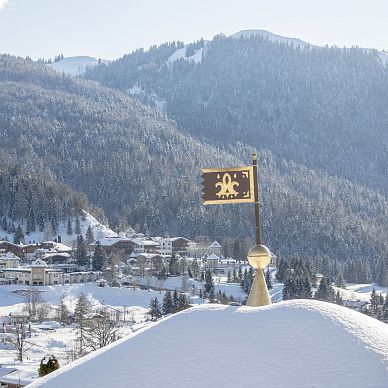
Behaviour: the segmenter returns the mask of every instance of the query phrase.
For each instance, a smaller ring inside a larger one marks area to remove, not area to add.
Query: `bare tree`
[[[57,320],[62,324],[67,324],[69,320],[69,311],[64,302],[64,297],[62,296],[60,303],[57,310]]]
[[[17,359],[21,362],[23,361],[23,357],[26,351],[31,348],[32,345],[27,341],[26,340],[26,331],[24,323],[16,323],[14,326],[14,333],[10,334],[7,336],[6,341],[15,347],[17,356]]]
[[[27,311],[31,318],[35,317],[37,313],[37,310],[38,304],[42,302],[42,297],[40,291],[36,290],[31,287],[27,290],[27,292],[25,300],[25,304],[24,309]]]
[[[109,319],[107,315],[102,314],[97,316],[91,320],[89,326],[85,330],[85,342],[84,340],[85,347],[91,348],[92,350],[96,350],[105,346],[115,341],[119,338],[117,333],[118,331],[118,323]]]
[[[46,302],[41,302],[37,305],[36,312],[36,316],[38,320],[40,323],[47,319],[49,315],[49,310],[50,308],[48,303]]]

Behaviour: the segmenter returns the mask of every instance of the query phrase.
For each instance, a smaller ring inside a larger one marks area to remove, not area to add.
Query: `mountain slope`
[[[341,387],[345,388],[366,387],[382,388],[388,385],[388,333],[384,323],[345,308],[324,302],[300,300],[283,302],[262,308],[237,308],[215,305],[206,305],[190,309],[163,320],[133,335],[64,367],[44,378],[33,383],[31,387],[52,387],[65,386],[70,380],[73,387],[124,386],[129,380],[136,387],[149,387],[157,385],[164,387],[256,387],[260,385],[272,387]]]
[[[168,116],[177,121],[178,128],[200,139],[204,139],[221,147],[241,142],[262,149],[270,150],[277,159],[284,158],[304,165],[308,168],[344,178],[378,191],[387,196],[388,192],[387,158],[388,142],[388,112],[386,108],[388,97],[388,73],[376,53],[355,48],[347,49],[292,45],[277,41],[277,36],[248,33],[239,38],[218,36],[207,44],[202,60],[196,63],[181,59],[167,65],[168,54],[163,50],[147,52],[142,56],[137,52],[105,65],[98,66],[86,72],[85,76],[126,92],[137,89],[136,97],[151,105],[162,106]],[[164,61],[160,58],[164,52]],[[157,56],[158,62],[152,59]]]
[[[240,144],[221,151],[215,147],[180,133],[173,122],[164,115],[119,92],[91,82],[60,75],[42,65],[9,56],[0,56],[0,154],[5,165],[18,163],[32,173],[42,173],[68,185],[77,191],[84,192],[94,205],[102,208],[112,224],[124,227],[127,223],[142,230],[155,234],[169,233],[191,237],[205,235],[219,239],[228,236],[253,236],[254,215],[252,206],[202,206],[200,196],[200,168],[247,164],[253,149]],[[264,240],[277,255],[291,256],[296,254],[314,256],[329,255],[342,261],[348,258],[361,258],[374,264],[387,250],[388,206],[386,199],[377,193],[344,180],[317,173],[285,159],[276,160],[271,152],[262,150],[259,155]]]
[[[58,72],[63,72],[70,75],[74,76],[83,74],[88,67],[92,67],[98,64],[98,60],[94,58],[87,56],[78,56],[74,57],[69,57],[63,58],[49,65],[50,67]]]
[[[62,242],[66,242],[66,227],[68,220],[84,217],[84,211],[91,211],[101,219],[105,219],[103,211],[95,208],[90,204],[85,195],[70,189],[69,187],[51,177],[38,172],[32,173],[24,170],[17,164],[15,167],[9,167],[4,170],[0,169],[0,239],[6,239],[13,241],[19,225],[21,226],[25,235],[24,242],[37,242],[57,238],[58,234],[63,236]]]

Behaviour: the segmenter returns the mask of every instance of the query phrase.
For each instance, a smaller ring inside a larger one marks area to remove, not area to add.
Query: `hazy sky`
[[[388,49],[388,0],[198,0],[0,0],[0,52],[23,56],[29,56],[35,59],[42,57],[49,58],[62,52],[65,56],[84,55],[110,59],[116,58],[135,49],[174,40],[190,42],[200,38],[211,39],[215,34],[222,33],[229,35],[242,29],[265,29],[277,34],[299,38],[317,45],[330,45],[372,47],[380,49]]]

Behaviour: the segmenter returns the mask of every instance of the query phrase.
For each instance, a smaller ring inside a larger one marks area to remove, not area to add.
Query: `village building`
[[[143,239],[139,238],[136,238],[132,240],[133,246],[133,252],[136,256],[137,255],[145,253],[156,254],[160,254],[160,243],[152,240]]]
[[[16,268],[19,266],[20,258],[11,252],[6,252],[8,253],[0,254],[0,269],[5,268]]]
[[[34,260],[29,267],[7,268],[0,269],[0,278],[6,280],[10,283],[29,285],[48,285],[63,284],[84,283],[96,280],[99,276],[99,272],[65,272],[61,269],[49,268],[46,262],[41,259]]]
[[[29,245],[21,244],[14,244],[8,241],[0,241],[0,252],[4,252],[5,253],[10,252],[22,259],[29,258],[34,258],[34,253],[38,246],[38,244],[27,244]]]
[[[207,254],[210,255],[215,254],[213,255],[221,256],[222,246],[217,242],[219,241],[214,241],[213,243],[208,246],[207,250]]]
[[[102,248],[106,255],[109,255],[113,253],[111,252],[117,251],[121,251],[125,253],[125,254],[129,254],[133,251],[134,247],[134,244],[132,239],[127,237],[113,236],[115,237],[105,237],[100,239],[93,243],[90,245],[93,247],[95,246],[97,241],[99,241],[100,244]]]
[[[32,371],[19,370],[12,368],[0,366],[0,388],[21,388],[26,386],[34,381],[37,377],[37,373],[31,372]]]
[[[153,240],[154,241],[158,243],[160,247],[160,254],[165,255],[172,255],[172,242],[170,238],[156,237],[154,237]]]

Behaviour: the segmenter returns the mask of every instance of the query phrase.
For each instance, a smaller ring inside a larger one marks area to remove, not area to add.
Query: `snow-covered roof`
[[[24,370],[20,369],[21,370],[15,370],[10,373],[0,377],[0,382],[6,383],[8,384],[12,384],[15,386],[21,386],[19,385],[25,386],[29,384],[33,381],[38,377],[37,371]]]
[[[303,387],[340,388],[366,387],[383,388],[387,387],[388,353],[388,332],[386,324],[345,307],[313,300],[291,300],[260,308],[240,307],[205,304],[168,317],[138,331],[134,334],[65,366],[34,383],[30,387],[58,388],[68,386],[70,380],[72,388],[120,387],[128,382],[135,387],[157,387],[163,377],[163,386],[192,388],[197,387],[237,387],[252,388],[257,386],[298,388]],[[178,366],[173,373],[166,373],[172,365]],[[195,337],[195,342],[186,340]]]
[[[174,242],[181,239],[185,240],[186,242],[190,242],[190,240],[184,237],[172,237],[166,240],[171,240],[169,241]]]
[[[105,237],[98,240],[100,242],[101,246],[112,246],[117,243],[123,241],[128,242],[132,241],[131,239],[124,237],[115,236],[111,237]],[[95,242],[91,244],[91,245],[95,245]]]
[[[31,263],[31,267],[47,267],[47,263],[40,259],[38,259],[36,260]]]
[[[5,254],[0,256],[0,259],[15,260],[20,260],[20,258],[11,252],[10,251],[6,253]]]
[[[220,259],[219,256],[215,255],[216,254],[212,254],[208,256],[207,259],[208,260],[218,260]]]
[[[160,245],[159,242],[158,242],[151,240],[147,240],[140,238],[136,238],[131,240],[134,244],[142,246],[158,246]]]
[[[222,248],[222,246],[217,242],[219,241],[215,241],[208,247],[211,248]]]
[[[71,255],[70,254],[65,252],[61,253],[55,252],[49,252],[51,253],[46,253],[44,256],[44,258],[58,257],[56,256],[67,258],[71,257]]]

